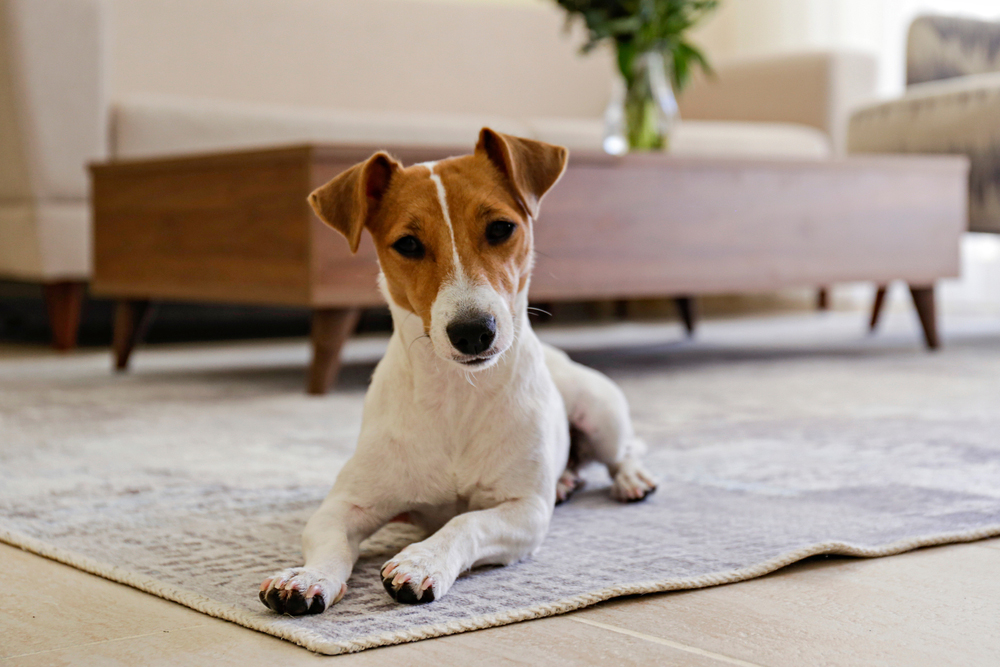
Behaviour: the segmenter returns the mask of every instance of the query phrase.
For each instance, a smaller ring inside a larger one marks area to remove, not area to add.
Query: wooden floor
[[[610,602],[566,615],[333,658],[314,655],[293,645],[5,545],[0,545],[0,567],[4,581],[0,602],[0,665],[303,665],[324,662],[342,667],[385,665],[714,665],[963,665],[1000,665],[1000,538],[976,543],[931,548],[883,559],[813,559],[754,581],[695,591],[653,595]]]

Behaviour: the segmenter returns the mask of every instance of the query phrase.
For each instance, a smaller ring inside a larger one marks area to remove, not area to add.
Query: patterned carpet
[[[622,506],[607,499],[605,473],[591,469],[588,488],[556,511],[550,534],[535,557],[511,567],[479,570],[460,579],[446,598],[420,607],[399,606],[386,596],[376,573],[380,564],[416,535],[397,525],[367,542],[345,599],[320,617],[276,617],[256,600],[259,581],[278,567],[299,562],[298,534],[351,450],[359,424],[365,380],[383,344],[378,340],[352,342],[347,370],[338,391],[318,399],[300,390],[307,350],[301,342],[162,348],[138,352],[131,375],[112,376],[107,352],[0,360],[0,539],[323,653],[354,651],[560,613],[619,595],[705,586],[755,577],[814,554],[886,555],[926,545],[1000,535],[1000,319],[975,320],[945,327],[946,349],[936,355],[922,351],[911,316],[897,312],[879,338],[864,338],[859,315],[841,314],[706,323],[693,343],[682,341],[677,326],[637,325],[545,332],[545,337],[618,380],[631,401],[637,429],[650,445],[649,467],[662,479],[659,491],[646,503]]]

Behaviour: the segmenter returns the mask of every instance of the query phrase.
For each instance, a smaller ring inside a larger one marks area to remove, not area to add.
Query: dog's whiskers
[[[552,313],[540,308],[530,306],[526,309],[530,312],[552,316]]]
[[[411,349],[413,344],[417,341],[425,338],[429,340],[430,336],[426,332],[416,337],[415,337],[407,347],[407,352]]]

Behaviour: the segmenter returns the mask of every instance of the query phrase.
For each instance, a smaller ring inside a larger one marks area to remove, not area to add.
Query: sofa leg
[[[61,351],[71,350],[76,347],[83,303],[86,291],[86,283],[79,281],[61,281],[44,284],[44,294],[51,333],[51,342],[54,349]]]
[[[922,327],[927,347],[932,350],[938,349],[940,345],[937,328],[934,286],[915,286],[911,285],[910,290]]]
[[[871,314],[869,325],[869,331],[874,332],[877,326],[884,304],[887,291],[887,286],[883,285],[879,285],[876,292]]]
[[[113,340],[113,349],[115,357],[115,370],[122,372],[127,370],[131,354],[136,345],[143,340],[155,313],[155,309],[148,300],[121,300],[117,302],[114,317]]]
[[[695,298],[691,296],[677,297],[674,300],[679,315],[684,325],[687,336],[689,337],[693,336],[697,321],[697,308]]]
[[[326,393],[335,380],[340,368],[340,353],[344,343],[354,330],[360,315],[360,308],[341,308],[339,309],[314,309],[312,316],[311,331],[312,359],[308,374],[307,387],[308,394],[321,395]]]

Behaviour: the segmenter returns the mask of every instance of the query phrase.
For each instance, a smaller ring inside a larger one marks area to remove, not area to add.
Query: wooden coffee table
[[[545,199],[535,231],[539,256],[530,287],[533,301],[640,298],[762,291],[792,286],[826,286],[840,281],[909,282],[929,347],[937,347],[933,292],[936,280],[959,274],[959,239],[966,227],[968,161],[964,157],[878,156],[821,161],[678,158],[661,155],[612,156],[574,151],[564,178]],[[310,191],[380,148],[372,146],[303,146],[155,160],[111,162],[92,166],[94,237],[93,293],[117,299],[114,340],[117,368],[124,369],[148,319],[150,302],[169,300],[298,306],[311,309],[313,357],[307,380],[310,393],[325,393],[337,374],[341,346],[352,331],[361,308],[383,302],[376,287],[377,265],[371,239],[365,234],[359,253],[352,256],[343,238],[316,218],[305,200]],[[466,153],[470,148],[401,148],[391,151],[406,164]]]

